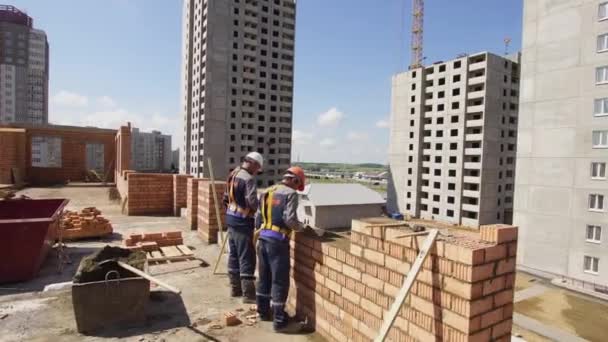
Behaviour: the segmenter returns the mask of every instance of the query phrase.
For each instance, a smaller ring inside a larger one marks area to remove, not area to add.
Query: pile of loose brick
[[[210,180],[205,179],[198,182],[197,225],[199,236],[204,242],[211,243],[217,243],[218,239],[219,226],[215,210],[215,206],[212,191],[213,187]],[[222,201],[226,183],[215,181],[215,190],[217,195],[218,201]],[[219,202],[220,214],[220,219],[222,223],[222,227],[225,227],[224,222],[224,213],[223,204]]]
[[[182,245],[183,244],[183,240],[181,231],[169,231],[165,232],[150,233],[138,234],[130,234],[128,238],[124,240],[125,247],[132,250],[142,250],[148,252],[156,251],[163,247]]]
[[[288,305],[301,317],[307,316],[319,334],[331,341],[369,341],[374,339],[413,263],[426,236],[402,237],[405,229],[393,226],[375,226],[353,220],[353,229],[348,246],[333,242],[326,242],[311,234],[297,233],[291,242],[292,268],[292,280]],[[481,233],[444,236],[437,240],[423,266],[389,334],[391,341],[510,341],[511,336],[517,241],[517,228],[503,225],[481,227]]]
[[[73,211],[65,210],[60,221],[60,235],[62,240],[73,240],[85,238],[100,237],[111,234],[113,229],[109,221],[101,215],[101,211],[94,207],[88,207],[83,209],[82,209],[80,213]]]

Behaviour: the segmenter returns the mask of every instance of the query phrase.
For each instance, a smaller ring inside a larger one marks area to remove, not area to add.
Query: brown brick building
[[[116,130],[87,127],[83,127],[52,125],[34,125],[21,124],[17,125],[6,125],[0,126],[0,184],[11,184],[20,179],[31,184],[43,184],[64,183],[68,181],[83,181],[88,170],[94,170],[109,181],[113,181],[116,155],[115,142]]]

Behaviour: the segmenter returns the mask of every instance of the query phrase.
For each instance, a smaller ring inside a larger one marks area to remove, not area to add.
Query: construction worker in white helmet
[[[290,324],[288,315],[285,311],[285,305],[288,295],[290,279],[290,236],[293,231],[301,231],[306,228],[298,219],[297,215],[298,199],[297,191],[303,191],[306,179],[304,172],[300,167],[295,166],[289,168],[284,175],[282,183],[267,189],[260,198],[260,209],[256,217],[256,227],[259,227],[259,236],[257,248],[258,263],[257,306],[258,313],[262,320],[273,320],[273,327],[276,332],[289,333],[301,331],[304,327],[301,322],[294,322]]]
[[[254,219],[258,206],[256,176],[262,169],[264,162],[262,155],[257,152],[250,152],[245,157],[240,167],[235,168],[228,176],[223,200],[226,208],[225,222],[228,230],[229,238],[228,242],[229,246],[228,271],[232,297],[243,297],[243,303],[255,303],[255,275],[256,257],[253,239],[254,229]]]

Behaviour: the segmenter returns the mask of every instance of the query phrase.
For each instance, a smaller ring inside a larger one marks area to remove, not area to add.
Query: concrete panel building
[[[44,124],[48,122],[48,91],[49,69],[49,48],[45,32],[41,30],[33,28],[33,19],[23,12],[12,6],[0,5],[0,124],[17,123],[27,123]]]
[[[173,156],[171,148],[171,136],[163,134],[159,131],[143,132],[134,127],[131,130],[131,163],[130,168],[136,171],[163,172],[171,170],[172,160]]]
[[[494,223],[511,223],[512,211],[517,130],[519,78],[518,54],[507,58],[484,52],[407,71],[393,77],[390,142],[389,157],[390,170],[387,207],[390,212],[398,212],[417,217],[473,227]]]
[[[263,174],[258,179],[259,186],[273,185],[289,165],[291,158],[292,105],[293,87],[295,23],[296,0],[273,0],[265,1],[243,0],[185,0],[183,12],[183,31],[182,104],[184,128],[184,139],[181,151],[180,172],[200,177],[209,177],[208,158],[212,158],[215,176],[222,179],[236,166],[247,152],[257,151],[263,154],[266,161]]]
[[[300,221],[315,228],[326,229],[331,229],[350,228],[352,220],[368,217],[376,217],[381,215],[386,202],[379,193],[361,184],[333,184],[313,183],[307,185],[303,191],[299,193],[299,198],[298,217]]]
[[[596,0],[548,1],[525,0],[524,5],[521,102],[517,159],[517,171],[514,214],[514,223],[519,226],[521,235],[518,256],[520,267],[526,270],[551,276],[560,276],[578,284],[587,281],[589,290],[597,290],[608,285],[608,181],[606,177],[606,165],[608,161],[608,2]]]

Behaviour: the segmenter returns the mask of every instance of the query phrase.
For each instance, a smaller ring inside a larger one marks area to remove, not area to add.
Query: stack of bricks
[[[217,243],[218,237],[219,227],[215,210],[211,181],[206,179],[198,182],[198,203],[197,214],[198,216],[197,227],[200,238],[205,242],[210,243]],[[224,210],[222,201],[226,183],[215,181],[215,189],[219,203],[220,217],[222,225],[225,230],[224,219]]]
[[[61,235],[61,239],[66,240],[71,240],[104,236],[112,233],[113,231],[112,227],[108,220],[101,216],[101,211],[94,207],[89,207],[82,209],[80,213],[67,210],[64,211],[60,223]]]
[[[186,201],[186,218],[188,227],[192,230],[197,230],[198,212],[198,186],[199,182],[203,180],[198,178],[187,178]]]
[[[128,238],[124,240],[125,247],[132,250],[142,250],[148,252],[155,251],[162,247],[181,245],[183,244],[183,240],[181,231],[170,231],[164,232],[138,234],[130,234]]]
[[[389,334],[389,340],[397,341],[510,341],[511,335],[517,240],[517,228],[503,225],[483,226],[480,234],[461,233],[457,236],[443,236],[435,242]],[[353,224],[349,248],[344,249],[309,234],[298,233],[291,242],[292,272],[289,307],[301,317],[307,316],[319,334],[331,341],[369,341],[375,338],[413,263],[426,236],[400,237],[408,232],[396,226],[371,226],[363,224]]]
[[[189,175],[185,175],[173,174],[173,212],[174,216],[181,216],[181,208],[186,208],[187,204],[187,180],[193,177]]]
[[[128,188],[127,195],[128,199],[127,204],[127,215],[147,215],[151,214],[160,215],[173,215],[174,211],[173,180],[173,174],[133,173],[127,173]]]

